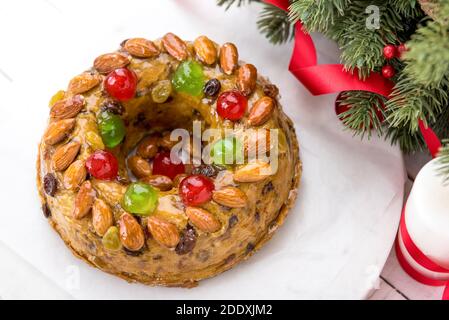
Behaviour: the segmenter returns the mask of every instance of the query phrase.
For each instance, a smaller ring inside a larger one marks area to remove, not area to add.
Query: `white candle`
[[[437,169],[438,165],[437,160],[433,160],[422,168],[415,180],[413,187],[406,204],[405,218],[406,226],[411,238],[418,248],[434,262],[445,268],[449,268],[449,184],[445,184],[443,178],[439,174]]]

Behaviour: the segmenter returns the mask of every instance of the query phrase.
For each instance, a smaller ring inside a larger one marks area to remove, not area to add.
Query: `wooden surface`
[[[440,300],[443,292],[443,287],[434,287],[423,285],[415,281],[406,274],[399,265],[396,257],[395,250],[392,250],[385,266],[381,274],[378,288],[369,299],[373,300]],[[406,186],[406,197],[407,197],[413,184],[415,178],[422,166],[432,159],[425,152],[413,155],[405,156],[405,161],[409,180]]]

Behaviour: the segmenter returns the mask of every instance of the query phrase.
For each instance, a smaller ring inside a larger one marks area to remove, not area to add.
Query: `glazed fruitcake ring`
[[[37,179],[45,216],[74,254],[99,269],[128,280],[153,285],[193,287],[199,281],[227,270],[259,249],[282,223],[294,201],[301,174],[298,145],[292,122],[283,112],[278,100],[278,89],[259,75],[254,66],[239,61],[236,45],[229,43],[219,46],[203,35],[192,42],[185,42],[171,32],[155,42],[141,38],[126,39],[118,51],[97,56],[92,68],[71,79],[66,91],[59,91],[50,100],[50,120],[39,147]],[[189,133],[188,139],[173,138],[174,129]],[[219,132],[220,137],[203,138],[208,131]],[[199,141],[200,154],[198,158],[198,132],[194,124],[202,137]],[[232,136],[222,134],[231,130]]]

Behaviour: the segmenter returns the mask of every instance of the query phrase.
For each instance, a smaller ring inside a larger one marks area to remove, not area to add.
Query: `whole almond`
[[[242,94],[246,96],[248,96],[253,92],[256,87],[257,75],[257,70],[255,66],[251,64],[245,64],[239,68],[237,78],[237,87]]]
[[[186,45],[184,41],[182,41],[179,37],[172,33],[167,33],[162,39],[162,44],[165,50],[173,57],[177,60],[180,61],[186,60],[188,57],[188,50]]]
[[[60,100],[54,104],[50,111],[50,115],[52,119],[59,120],[73,118],[81,111],[85,103],[84,98],[80,95],[76,95],[66,99]]]
[[[221,205],[232,208],[242,208],[246,206],[248,201],[247,197],[245,193],[239,189],[235,187],[226,187],[219,190],[215,190],[212,197],[214,201]]]
[[[274,110],[275,104],[273,99],[267,96],[265,96],[256,101],[250,111],[248,118],[248,124],[254,126],[258,126],[262,125],[269,120],[272,115]]]
[[[70,165],[64,173],[63,178],[63,184],[66,189],[74,189],[80,186],[83,181],[85,180],[87,172],[84,161],[82,160],[77,160]]]
[[[107,231],[113,224],[113,216],[111,208],[101,199],[96,199],[92,207],[92,223],[95,231],[99,236],[103,236]]]
[[[156,56],[160,53],[159,50],[153,42],[149,40],[142,38],[133,38],[127,40],[124,45],[124,48],[127,52],[136,57],[143,58],[147,58]]]
[[[163,175],[150,175],[141,179],[141,181],[150,185],[162,191],[167,191],[172,189],[173,184],[172,180],[168,177]]]
[[[70,164],[74,161],[80,149],[80,143],[76,142],[70,142],[66,144],[58,147],[55,151],[52,157],[52,165],[55,171],[62,171],[68,168]]]
[[[98,56],[95,60],[94,63],[94,68],[99,72],[103,74],[107,74],[116,69],[124,67],[130,63],[130,59],[126,56],[124,54],[116,53],[109,53]]]
[[[147,136],[140,142],[136,150],[137,155],[141,156],[143,158],[150,159],[156,156],[156,155],[158,151],[158,137],[156,136]]]
[[[222,69],[225,74],[230,75],[234,72],[238,65],[238,52],[237,48],[234,44],[230,43],[226,43],[221,47],[219,56],[221,69]]]
[[[173,224],[162,219],[154,216],[148,218],[148,229],[151,234],[156,241],[161,245],[170,248],[176,247],[180,240],[180,236],[177,227]]]
[[[46,144],[51,145],[57,144],[67,137],[68,135],[73,129],[75,125],[76,121],[75,119],[63,119],[65,120],[60,120],[49,124],[48,128],[44,134],[43,139]]]
[[[215,63],[217,58],[217,50],[214,44],[210,39],[205,36],[200,36],[195,40],[193,45],[196,53],[200,61],[204,63],[204,64],[211,65]]]
[[[167,132],[158,140],[158,144],[159,146],[168,150],[169,150],[175,146],[179,141],[180,140],[172,140],[170,136],[171,136],[171,132]]]
[[[247,137],[245,137],[244,148],[244,154],[250,158],[254,158],[260,155],[264,155],[271,149],[270,142],[270,130],[266,128],[254,130],[247,130],[248,134],[249,133]]]
[[[236,170],[234,174],[234,181],[239,182],[258,182],[263,180],[269,176],[273,174],[269,163],[261,161],[255,161],[248,164]]]
[[[101,76],[97,74],[93,74],[89,72],[85,72],[81,74],[74,77],[70,82],[68,88],[68,93],[74,95],[83,93],[88,91],[92,89],[98,85],[101,81]]]
[[[132,251],[137,251],[141,249],[144,245],[145,241],[145,236],[141,226],[137,221],[132,215],[128,213],[124,213],[118,221],[120,235],[120,239],[124,247]]]
[[[152,169],[150,163],[146,160],[139,156],[135,155],[130,157],[127,161],[128,167],[134,175],[138,178],[142,178],[148,176],[152,174]]]
[[[73,214],[74,218],[81,219],[87,215],[90,211],[95,200],[96,194],[95,190],[94,190],[90,181],[85,181],[81,186],[75,198],[75,204]]]
[[[198,229],[202,231],[212,233],[218,231],[221,227],[221,223],[213,214],[206,210],[201,208],[195,207],[186,207],[186,214],[190,220],[193,225]]]

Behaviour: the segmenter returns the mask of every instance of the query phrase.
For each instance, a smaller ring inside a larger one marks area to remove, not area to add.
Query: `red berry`
[[[218,97],[217,104],[217,111],[220,117],[234,121],[241,119],[244,115],[247,108],[248,103],[247,98],[237,91],[228,91],[223,93]]]
[[[212,193],[215,188],[214,183],[208,178],[202,175],[190,175],[182,180],[179,186],[179,193],[185,205],[196,206],[203,204],[208,201],[212,198]]]
[[[153,174],[158,175],[163,175],[168,177],[173,180],[176,175],[185,173],[185,166],[177,156],[173,154],[173,160],[171,157],[169,152],[161,152],[156,155],[153,161]]]
[[[392,58],[396,57],[397,53],[396,47],[394,45],[390,44],[391,45],[386,45],[383,49],[383,54],[386,59],[394,59]]]
[[[118,162],[116,158],[112,153],[105,151],[101,150],[97,150],[87,159],[86,163],[86,167],[89,173],[94,177],[98,179],[105,180],[112,180],[117,177],[118,169]]]
[[[407,48],[405,44],[400,44],[397,48],[399,58],[402,58],[402,56],[407,50]]]
[[[390,65],[386,65],[382,67],[382,74],[385,78],[389,79],[395,76],[396,73],[394,68]]]
[[[137,81],[137,76],[133,71],[126,68],[119,68],[109,73],[105,80],[105,86],[106,90],[110,95],[118,100],[123,101],[128,100],[134,97],[136,91]]]

